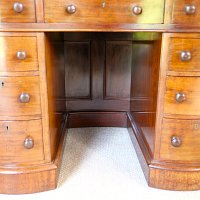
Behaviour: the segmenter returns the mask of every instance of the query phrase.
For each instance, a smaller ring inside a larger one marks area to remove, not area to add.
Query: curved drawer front
[[[49,0],[44,0],[45,16],[45,22],[56,22],[83,23],[87,24],[94,23],[94,24],[101,23],[163,23],[164,0],[126,0],[122,1],[112,0],[92,0],[94,1],[76,0],[71,1],[69,0],[57,0],[53,1]]]
[[[181,120],[167,119],[163,119],[162,134],[161,141],[160,154],[160,158],[166,160],[184,161],[195,162],[199,162],[200,160],[200,136],[199,138],[200,132],[200,120]]]
[[[178,38],[174,37],[176,38],[170,38],[169,49],[168,56],[169,62],[168,60],[169,66],[169,70],[171,71],[184,72],[197,71],[195,72],[200,71],[200,37],[199,39],[195,38]]]
[[[6,36],[0,36],[0,72],[10,72],[31,71],[38,70],[37,45],[37,42],[36,37],[26,37]]]
[[[0,164],[3,163],[3,164],[8,163],[10,164],[19,163],[36,162],[44,160],[43,146],[42,133],[42,128],[41,121],[39,120],[33,120],[31,121],[0,121]]]
[[[1,0],[0,3],[0,22],[36,22],[35,11],[35,4],[34,0],[21,0],[17,1],[13,0],[6,1],[8,0]]]
[[[183,115],[200,115],[200,77],[167,77],[166,84],[166,90],[164,102],[164,113],[168,114]]]
[[[171,7],[172,11],[171,18],[171,23],[176,24],[200,24],[200,1],[198,0],[173,0],[171,4],[172,4]]]
[[[41,114],[40,101],[39,82],[39,78],[38,76],[35,76],[31,77],[0,77],[0,92],[1,96],[0,101],[0,116],[18,116],[35,115],[39,115]]]

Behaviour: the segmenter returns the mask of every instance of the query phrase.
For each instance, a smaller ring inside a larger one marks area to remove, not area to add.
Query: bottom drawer
[[[167,119],[163,119],[162,132],[161,139],[160,154],[160,158],[166,160],[182,161],[193,162],[199,162],[200,160],[200,120],[183,120]]]
[[[41,120],[31,120],[29,121],[0,121],[0,163],[10,163],[14,164],[15,163],[19,163],[36,162],[44,160],[43,144],[42,133],[42,125]]]

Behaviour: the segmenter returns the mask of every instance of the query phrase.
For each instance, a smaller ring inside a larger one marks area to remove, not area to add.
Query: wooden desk
[[[1,0],[0,5],[0,98],[0,193],[15,194],[39,192],[56,188],[65,137],[67,128],[100,126],[115,127],[127,127],[149,186],[157,188],[172,190],[200,190],[200,108],[200,27],[199,20],[200,4],[198,0],[143,0],[125,0],[121,1],[113,0],[95,0],[91,1],[81,0],[29,0],[9,1]]]

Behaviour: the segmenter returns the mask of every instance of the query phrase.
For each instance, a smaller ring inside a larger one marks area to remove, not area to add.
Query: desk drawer
[[[195,24],[200,24],[200,1],[198,0],[173,0],[172,3],[172,7],[171,5],[172,10],[171,23],[176,24],[187,24],[191,25],[192,24],[197,25]]]
[[[193,162],[199,162],[200,160],[200,136],[199,138],[200,132],[200,120],[181,120],[167,119],[163,119],[162,134],[161,141],[160,154],[160,158],[166,160],[184,161]]]
[[[1,0],[0,3],[0,22],[36,22],[35,11],[35,4],[34,0],[18,0],[20,1],[12,0]]]
[[[44,160],[43,144],[42,133],[42,125],[41,120],[33,120],[29,121],[0,121],[0,163],[7,163],[11,164],[17,163],[36,162]]]
[[[15,71],[13,72],[27,71],[31,71],[38,70],[38,66],[37,47],[37,38],[35,37],[26,37],[6,36],[1,36],[0,39],[0,72],[10,72]]]
[[[200,77],[172,77],[168,76],[166,80],[166,90],[164,102],[164,113],[168,114],[185,115],[200,115]]]
[[[37,76],[32,76],[34,77],[29,76],[31,77],[0,77],[0,92],[1,96],[0,101],[0,116],[17,116],[36,115],[41,115],[40,102],[39,77]]]
[[[200,71],[200,38],[170,38],[169,49],[168,56],[169,54],[168,60],[169,58],[169,69],[170,71],[185,72],[196,71]]]
[[[163,23],[164,0],[127,0],[122,1],[114,0],[105,1],[99,0],[95,0],[86,2],[85,0],[57,0],[53,1],[49,0],[44,0],[45,8],[45,22],[57,22],[80,23],[86,23],[84,24],[97,23]]]

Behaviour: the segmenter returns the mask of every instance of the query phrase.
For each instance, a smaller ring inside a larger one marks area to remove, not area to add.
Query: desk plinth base
[[[131,118],[129,114],[128,115],[128,128],[129,134],[135,149],[145,177],[149,186],[155,188],[167,190],[181,191],[185,191],[200,190],[200,167],[198,166],[194,166],[169,163],[165,163],[159,162],[160,163],[155,163],[151,157],[139,132],[137,126]]]
[[[45,163],[40,165],[36,165],[17,168],[0,168],[0,194],[25,194],[41,192],[51,190],[56,188],[57,186],[59,172],[64,148],[64,144],[66,135],[64,131],[63,132],[61,136],[56,156],[54,161],[50,163]]]
[[[166,163],[153,163],[150,155],[142,140],[137,132],[137,128],[132,120],[131,120],[129,114],[128,116],[124,113],[103,113],[97,112],[99,113],[73,113],[68,119],[68,127],[84,127],[89,125],[92,126],[115,126],[123,127],[128,126],[129,133],[137,154],[139,160],[147,181],[149,186],[156,188],[170,190],[200,190],[200,167],[191,167],[166,165]],[[48,163],[35,166],[29,166],[17,168],[0,168],[0,194],[24,194],[40,192],[55,189],[57,186],[58,177],[64,148],[64,143],[66,134],[63,131],[60,141],[56,157],[52,163]],[[76,123],[78,118],[81,122]],[[95,124],[89,123],[94,121],[95,118]],[[109,123],[108,118],[112,119]],[[82,119],[85,118],[85,121]]]

